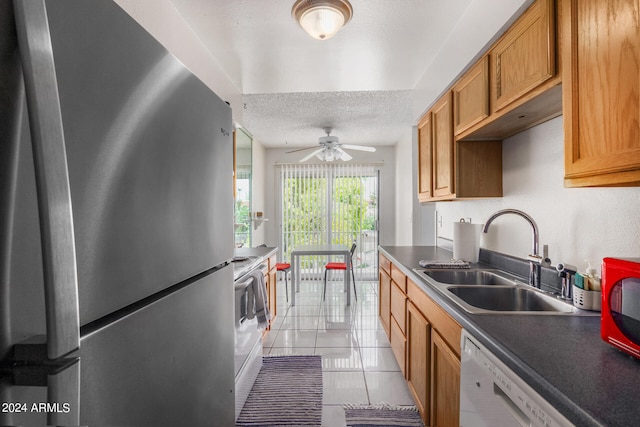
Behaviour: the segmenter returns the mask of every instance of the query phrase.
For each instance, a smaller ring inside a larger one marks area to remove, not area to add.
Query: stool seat
[[[327,276],[329,270],[340,270],[347,271],[347,266],[346,262],[328,262],[325,266],[323,297],[324,301],[326,296]],[[350,268],[353,282],[354,290],[354,295],[357,302],[357,293],[356,289],[355,276],[353,268],[353,255],[355,251],[356,247],[356,243],[354,242],[351,247],[349,254],[349,257],[351,261]]]
[[[346,270],[346,263],[342,262],[330,262],[326,264],[325,268],[331,270]]]
[[[290,263],[276,263],[276,269],[279,271],[285,271],[289,269],[290,269],[291,266]]]

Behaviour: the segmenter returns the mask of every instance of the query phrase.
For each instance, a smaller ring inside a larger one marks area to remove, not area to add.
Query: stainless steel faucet
[[[527,258],[530,264],[529,281],[529,285],[539,289],[540,287],[541,264],[545,263],[549,260],[545,257],[541,257],[539,254],[539,234],[537,225],[531,216],[522,211],[514,209],[503,209],[491,215],[484,225],[483,229],[483,233],[487,233],[490,225],[499,216],[506,214],[514,214],[522,217],[532,226],[533,240],[532,253]]]

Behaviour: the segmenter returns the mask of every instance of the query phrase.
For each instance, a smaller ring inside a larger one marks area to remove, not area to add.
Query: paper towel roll
[[[474,263],[478,262],[480,241],[480,236],[482,225],[480,224],[473,224],[466,222],[455,222],[453,226],[453,258],[457,260],[462,260]]]

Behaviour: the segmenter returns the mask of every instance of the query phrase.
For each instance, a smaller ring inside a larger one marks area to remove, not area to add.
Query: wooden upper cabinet
[[[563,0],[561,4],[563,63],[563,105],[565,141],[565,187],[640,185],[640,31],[640,0]]]
[[[454,115],[454,132],[456,136],[489,116],[489,57],[485,56],[468,71],[452,88],[453,95]]]
[[[436,103],[433,107],[423,118],[418,127],[418,171],[419,201],[422,202],[454,199],[459,198],[502,197],[502,141],[455,141],[453,133],[453,92],[450,91]]]
[[[454,151],[452,101],[452,96],[450,91],[438,101],[432,108],[432,141],[433,153],[432,176],[432,187],[433,197],[438,198],[446,198],[455,194],[454,181]]]
[[[537,0],[528,9],[496,44],[490,51],[491,67],[491,112],[499,111],[556,75],[555,22],[555,2],[551,0]]]
[[[418,198],[421,203],[432,199],[432,157],[433,153],[432,144],[432,129],[431,112],[428,112],[421,120],[418,125]]]

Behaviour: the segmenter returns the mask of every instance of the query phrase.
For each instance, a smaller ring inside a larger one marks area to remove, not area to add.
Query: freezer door
[[[226,267],[154,303],[86,336],[81,339],[81,390],[80,424],[85,425],[200,426],[234,426],[233,289],[232,267]]]
[[[230,107],[199,80],[113,1],[53,0],[46,3],[58,84],[68,164],[77,258],[81,326],[169,286],[176,284],[233,257],[232,119]]]
[[[54,370],[43,380],[24,369],[14,370],[12,382],[9,376],[0,376],[0,399],[4,408],[0,413],[0,425],[62,425],[211,426],[234,426],[233,287],[232,267],[226,267],[199,279],[143,307],[108,323],[84,326],[79,360],[60,372]],[[26,384],[34,378],[37,382]]]

